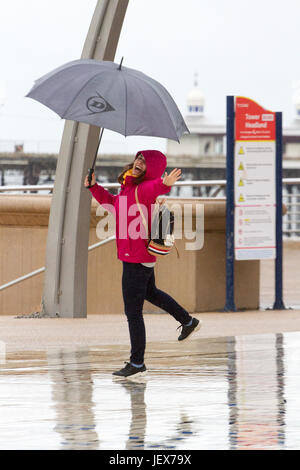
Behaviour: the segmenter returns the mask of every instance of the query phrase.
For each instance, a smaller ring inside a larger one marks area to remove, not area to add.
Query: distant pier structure
[[[21,145],[19,149],[15,148],[15,152],[0,152],[0,171],[1,185],[4,186],[8,184],[6,177],[7,173],[13,170],[17,171],[23,175],[22,182],[23,185],[35,185],[39,184],[41,175],[44,176],[43,180],[53,181],[55,177],[56,166],[57,162],[57,154],[51,154],[24,153]]]
[[[13,152],[0,152],[0,170],[1,186],[8,185],[6,176],[12,169],[23,175],[22,180],[22,184],[27,185],[36,185],[46,181],[53,182],[55,177],[58,155],[45,153],[25,153],[22,148]],[[134,159],[133,155],[112,154],[104,155],[100,154],[97,161],[95,170],[96,176],[99,181],[112,182],[116,182],[118,176],[124,167]]]

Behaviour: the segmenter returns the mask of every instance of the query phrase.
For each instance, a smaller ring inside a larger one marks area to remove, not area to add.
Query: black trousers
[[[182,324],[187,324],[192,318],[186,310],[182,307],[170,296],[166,293],[158,289],[155,284],[154,268],[149,268],[137,263],[131,263],[123,262],[122,288],[125,312],[128,321],[131,346],[131,352],[130,361],[137,364],[144,364],[144,355],[146,344],[145,326],[143,316],[143,308],[144,300],[148,301],[172,315],[176,320]]]

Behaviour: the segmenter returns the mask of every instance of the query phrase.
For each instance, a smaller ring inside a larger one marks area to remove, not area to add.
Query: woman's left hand
[[[163,179],[163,183],[168,186],[172,186],[175,182],[181,178],[181,169],[180,169],[174,168],[168,176],[167,172],[166,171]]]
[[[163,199],[158,199],[156,200],[159,205],[161,206],[165,204],[166,200],[165,198]]]

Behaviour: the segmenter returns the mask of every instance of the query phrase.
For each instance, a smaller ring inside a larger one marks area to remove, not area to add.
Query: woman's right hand
[[[95,184],[96,182],[95,174],[93,171],[91,182],[91,186]],[[85,187],[89,187],[90,185],[88,179],[88,174],[85,178],[84,185]]]

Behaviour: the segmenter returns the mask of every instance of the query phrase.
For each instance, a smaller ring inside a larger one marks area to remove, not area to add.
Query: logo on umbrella
[[[100,95],[97,91],[97,96],[93,96],[88,99],[86,103],[86,105],[91,114],[101,113],[116,110]]]

